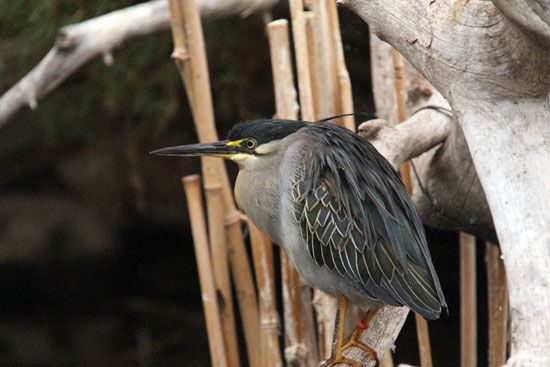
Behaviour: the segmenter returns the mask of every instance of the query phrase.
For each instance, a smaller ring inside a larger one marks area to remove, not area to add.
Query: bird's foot
[[[360,338],[365,331],[369,328],[370,323],[379,309],[376,308],[369,312],[358,322],[357,326],[347,342],[343,343],[345,327],[344,328],[345,313],[347,309],[347,299],[345,298],[340,299],[338,311],[335,324],[335,340],[333,345],[332,354],[330,358],[324,361],[321,365],[323,367],[333,367],[339,365],[347,365],[351,367],[362,367],[363,364],[343,356],[343,352],[348,349],[354,347],[358,348],[365,352],[369,360],[374,361],[376,366],[380,364],[375,350],[361,342]]]
[[[355,347],[360,349],[364,351],[367,355],[369,360],[374,361],[376,361],[377,366],[379,362],[376,351],[372,348],[361,342],[355,338],[355,335],[351,335],[353,336],[342,346],[342,351],[346,350],[352,347]]]
[[[341,364],[345,364],[351,367],[362,367],[363,364],[345,357],[341,354],[346,350],[353,347],[359,348],[367,354],[369,360],[374,361],[376,366],[378,366],[379,362],[376,351],[370,347],[356,339],[360,335],[355,333],[351,337],[341,348],[336,354],[330,357],[330,358],[323,362],[322,367],[333,367]]]

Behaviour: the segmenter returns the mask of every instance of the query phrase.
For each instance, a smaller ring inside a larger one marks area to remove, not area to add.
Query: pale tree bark
[[[22,108],[28,106],[33,109],[37,106],[38,101],[49,93],[70,76],[94,58],[102,55],[106,64],[110,65],[113,61],[112,51],[121,46],[124,42],[160,31],[168,30],[170,25],[167,0],[154,0],[109,13],[80,23],[62,27],[58,32],[54,46],[35,68],[15,85],[0,97],[0,128]],[[197,4],[201,12],[201,17],[210,19],[237,14],[247,15],[253,11],[273,5],[278,0],[197,0]]]
[[[456,120],[463,133],[491,211],[506,266],[509,286],[512,321],[512,355],[508,362],[509,366],[537,366],[550,365],[550,263],[550,178],[550,124],[550,49],[547,36],[547,23],[550,7],[536,6],[536,1],[495,1],[498,7],[491,1],[472,0],[468,1],[374,0],[353,0],[347,2],[371,27],[375,34],[393,46],[445,96],[454,111]],[[530,22],[524,20],[535,15],[536,19]]]
[[[458,232],[463,231],[487,240],[496,241],[496,236],[490,210],[476,172],[465,140],[459,125],[455,123],[450,125],[448,135],[442,145],[428,151],[420,151],[413,155],[411,179],[413,184],[412,197],[425,225],[438,229]],[[391,61],[393,48],[372,34],[370,40],[372,80],[375,104],[378,116],[392,125],[398,124],[397,111],[397,101],[394,65]],[[430,114],[436,118],[444,119],[450,112],[444,111],[451,108],[447,102],[431,84],[415,70],[413,66],[404,59],[404,78],[406,107],[409,115],[426,106],[434,106],[443,108],[440,113]],[[423,122],[413,119],[420,123],[413,128],[423,129]],[[365,123],[359,130],[368,129],[369,123]],[[394,154],[400,154],[400,149],[393,149]],[[430,134],[430,130],[425,130],[425,134]],[[411,141],[406,144],[415,144]]]

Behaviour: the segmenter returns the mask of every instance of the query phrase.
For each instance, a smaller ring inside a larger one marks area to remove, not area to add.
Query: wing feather
[[[317,123],[302,130],[314,144],[302,151],[301,163],[292,176],[292,197],[294,201],[294,217],[299,224],[310,255],[318,266],[324,266],[336,271],[368,296],[394,306],[403,305],[429,319],[437,318],[446,305],[431,259],[420,219],[399,177],[390,165],[375,149],[372,145],[345,129],[328,123]]]

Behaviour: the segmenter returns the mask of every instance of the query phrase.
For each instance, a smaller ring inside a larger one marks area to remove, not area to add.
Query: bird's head
[[[255,120],[238,123],[231,129],[226,140],[211,143],[183,145],[165,148],[153,151],[149,154],[171,156],[209,156],[230,159],[240,164],[256,159],[260,159],[276,151],[281,140],[293,133],[306,126],[305,122],[299,121],[268,119]]]

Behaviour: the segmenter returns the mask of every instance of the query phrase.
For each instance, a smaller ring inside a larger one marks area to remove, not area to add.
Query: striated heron
[[[239,172],[235,186],[235,197],[239,206],[254,223],[287,251],[300,275],[313,286],[339,299],[338,315],[335,328],[335,346],[331,357],[326,363],[327,367],[342,362],[358,367],[357,362],[344,359],[342,352],[353,345],[366,351],[371,359],[376,359],[375,351],[360,342],[359,338],[374,315],[382,305],[405,306],[427,319],[436,319],[447,306],[431,258],[420,218],[399,176],[389,163],[371,144],[349,130],[326,121],[317,123],[270,119],[261,119],[237,124],[230,131],[227,140],[213,143],[178,146],[156,150],[151,154],[181,156],[211,156],[231,159],[239,165]],[[347,342],[344,342],[344,320],[349,301],[367,312]]]

